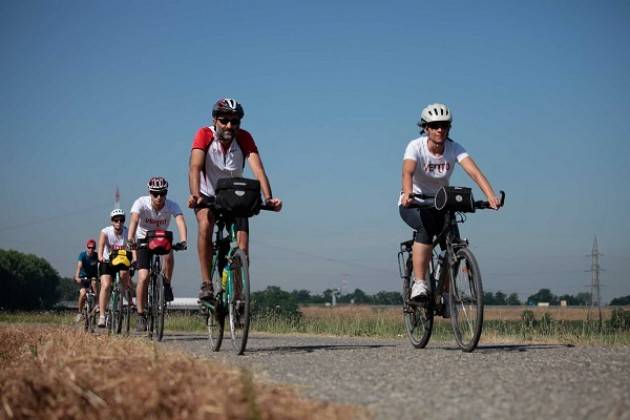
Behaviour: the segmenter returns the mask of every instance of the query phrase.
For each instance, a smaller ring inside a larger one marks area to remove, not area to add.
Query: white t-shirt
[[[430,152],[427,145],[428,137],[424,135],[409,142],[404,154],[404,160],[413,160],[417,162],[416,169],[413,175],[413,193],[420,193],[430,195],[435,195],[440,188],[449,185],[449,180],[454,168],[455,162],[459,163],[465,158],[469,156],[465,149],[458,143],[448,138],[445,142],[445,147],[443,155],[435,155]],[[401,205],[402,194],[397,204]]]
[[[136,232],[136,239],[144,239],[148,230],[166,230],[169,225],[171,217],[175,217],[179,215],[183,214],[179,205],[172,200],[166,199],[164,206],[160,211],[155,210],[151,204],[151,196],[142,196],[137,199],[132,206],[131,213],[135,213],[139,214],[139,220]]]
[[[121,235],[118,235],[115,231],[113,226],[104,227],[101,232],[105,234],[105,239],[103,255],[103,260],[109,260],[109,257],[112,250],[124,248],[125,244],[125,240],[127,239],[128,230],[126,226],[123,226]]]

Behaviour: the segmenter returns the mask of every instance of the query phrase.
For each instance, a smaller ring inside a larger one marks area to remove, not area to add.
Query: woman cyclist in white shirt
[[[411,295],[411,299],[423,299],[427,297],[429,289],[425,278],[431,256],[433,239],[440,231],[443,226],[444,214],[432,208],[408,208],[413,203],[422,203],[410,194],[424,194],[434,196],[441,187],[448,185],[455,163],[459,163],[472,180],[480,187],[493,209],[499,209],[500,199],[495,193],[491,185],[477,165],[462,146],[448,137],[452,122],[452,114],[445,104],[434,103],[423,109],[420,122],[421,136],[409,143],[405,151],[402,170],[402,190],[399,202],[399,210],[402,219],[417,232],[412,252],[414,279]]]

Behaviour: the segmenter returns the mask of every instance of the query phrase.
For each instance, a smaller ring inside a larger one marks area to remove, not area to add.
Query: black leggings
[[[434,237],[441,232],[444,224],[445,213],[439,211],[431,208],[424,209],[414,208],[406,208],[401,205],[399,208],[399,212],[402,219],[413,229],[417,232],[415,239],[416,242],[424,244],[432,244]]]

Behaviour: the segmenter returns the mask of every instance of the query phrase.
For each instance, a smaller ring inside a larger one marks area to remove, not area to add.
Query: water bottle
[[[225,267],[222,272],[222,276],[221,280],[222,288],[225,289],[227,288],[228,278],[228,271]]]

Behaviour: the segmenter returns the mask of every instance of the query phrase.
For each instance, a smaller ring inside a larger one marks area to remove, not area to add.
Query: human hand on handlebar
[[[201,203],[203,199],[201,196],[193,194],[191,194],[188,199],[188,203],[187,203],[189,208],[193,208],[197,207]]]
[[[265,204],[273,209],[273,211],[279,212],[282,208],[282,202],[279,198],[275,198],[273,197],[265,201]]]

